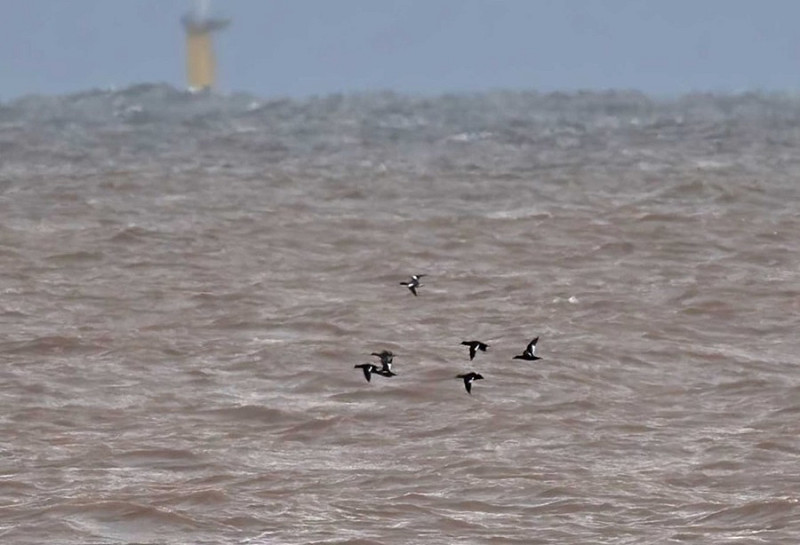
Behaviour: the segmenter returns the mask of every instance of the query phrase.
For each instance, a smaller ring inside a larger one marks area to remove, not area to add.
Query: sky
[[[248,92],[268,99],[383,90],[427,95],[500,89],[550,91],[627,89],[659,96],[674,96],[691,92],[796,91],[800,86],[800,0],[211,0],[212,12],[232,19],[229,27],[215,35],[219,92]],[[184,35],[179,19],[192,5],[191,0],[0,0],[0,101],[30,94],[60,94],[155,81],[185,88]]]

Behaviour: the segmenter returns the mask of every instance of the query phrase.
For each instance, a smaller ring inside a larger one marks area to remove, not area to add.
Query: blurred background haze
[[[568,2],[549,0],[399,0],[385,3],[368,0],[271,0],[236,0],[212,2],[213,13],[232,19],[231,27],[215,36],[220,92],[241,91],[267,97],[303,97],[341,92],[385,90],[423,94],[500,89],[572,90],[585,89],[634,89],[656,95],[673,95],[696,91],[729,92],[794,89],[798,83],[800,43],[800,4],[791,0],[711,0]],[[1,101],[27,94],[63,94],[95,88],[121,88],[143,82],[165,83],[180,88],[185,87],[184,34],[179,22],[192,4],[185,0],[36,0],[4,0],[0,29]]]

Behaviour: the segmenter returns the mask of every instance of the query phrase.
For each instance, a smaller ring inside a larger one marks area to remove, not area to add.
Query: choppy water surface
[[[774,97],[693,97],[667,104],[631,95],[490,95],[412,99],[387,95],[258,103],[242,97],[189,97],[175,91],[148,88],[54,99],[28,99],[0,107],[0,260],[2,267],[0,397],[0,539],[7,544],[164,544],[739,543],[796,544],[800,538],[800,341],[798,158],[800,102]],[[380,349],[394,350],[396,377],[366,380],[355,366]],[[511,360],[537,334],[542,361]],[[471,370],[484,374],[469,396],[454,375]],[[417,298],[398,284],[413,273],[427,273]],[[471,363],[461,341],[475,338],[491,345]],[[147,113],[159,106],[176,118]]]

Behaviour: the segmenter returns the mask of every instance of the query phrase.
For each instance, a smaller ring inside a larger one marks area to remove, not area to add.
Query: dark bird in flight
[[[515,356],[513,359],[521,359],[529,361],[543,359],[535,355],[536,347],[539,338],[537,335],[527,346],[524,352],[520,355]]]
[[[469,346],[469,350],[470,360],[473,360],[475,356],[478,349],[485,352],[489,346],[482,342],[475,340],[470,341],[462,341],[461,345]]]
[[[411,280],[408,282],[400,282],[401,285],[405,285],[416,297],[417,295],[416,288],[423,286],[420,282],[419,279],[427,275],[424,274],[417,274],[411,276]]]
[[[463,379],[465,387],[467,393],[471,394],[472,382],[475,380],[479,380],[484,378],[482,375],[474,372],[469,372],[471,373],[461,374],[457,375],[455,378]]]

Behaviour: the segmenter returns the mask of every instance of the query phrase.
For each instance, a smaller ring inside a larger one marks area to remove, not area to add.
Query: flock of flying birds
[[[380,359],[381,367],[371,363],[358,364],[353,367],[362,369],[365,378],[369,383],[373,374],[385,377],[392,377],[397,375],[392,371],[393,353],[387,350],[379,352],[370,353]],[[530,361],[541,359],[536,353],[536,345],[540,337],[536,336],[527,346],[523,353],[512,358]],[[488,349],[489,345],[481,341],[472,340],[459,343],[469,347],[470,362],[472,361],[479,350],[484,352]],[[462,379],[467,393],[471,395],[472,383],[476,380],[480,380],[484,378],[481,374],[473,372],[459,374],[455,378]],[[412,275],[410,281],[400,283],[408,288],[414,296],[418,295],[417,288],[422,287],[420,280],[426,274]]]

